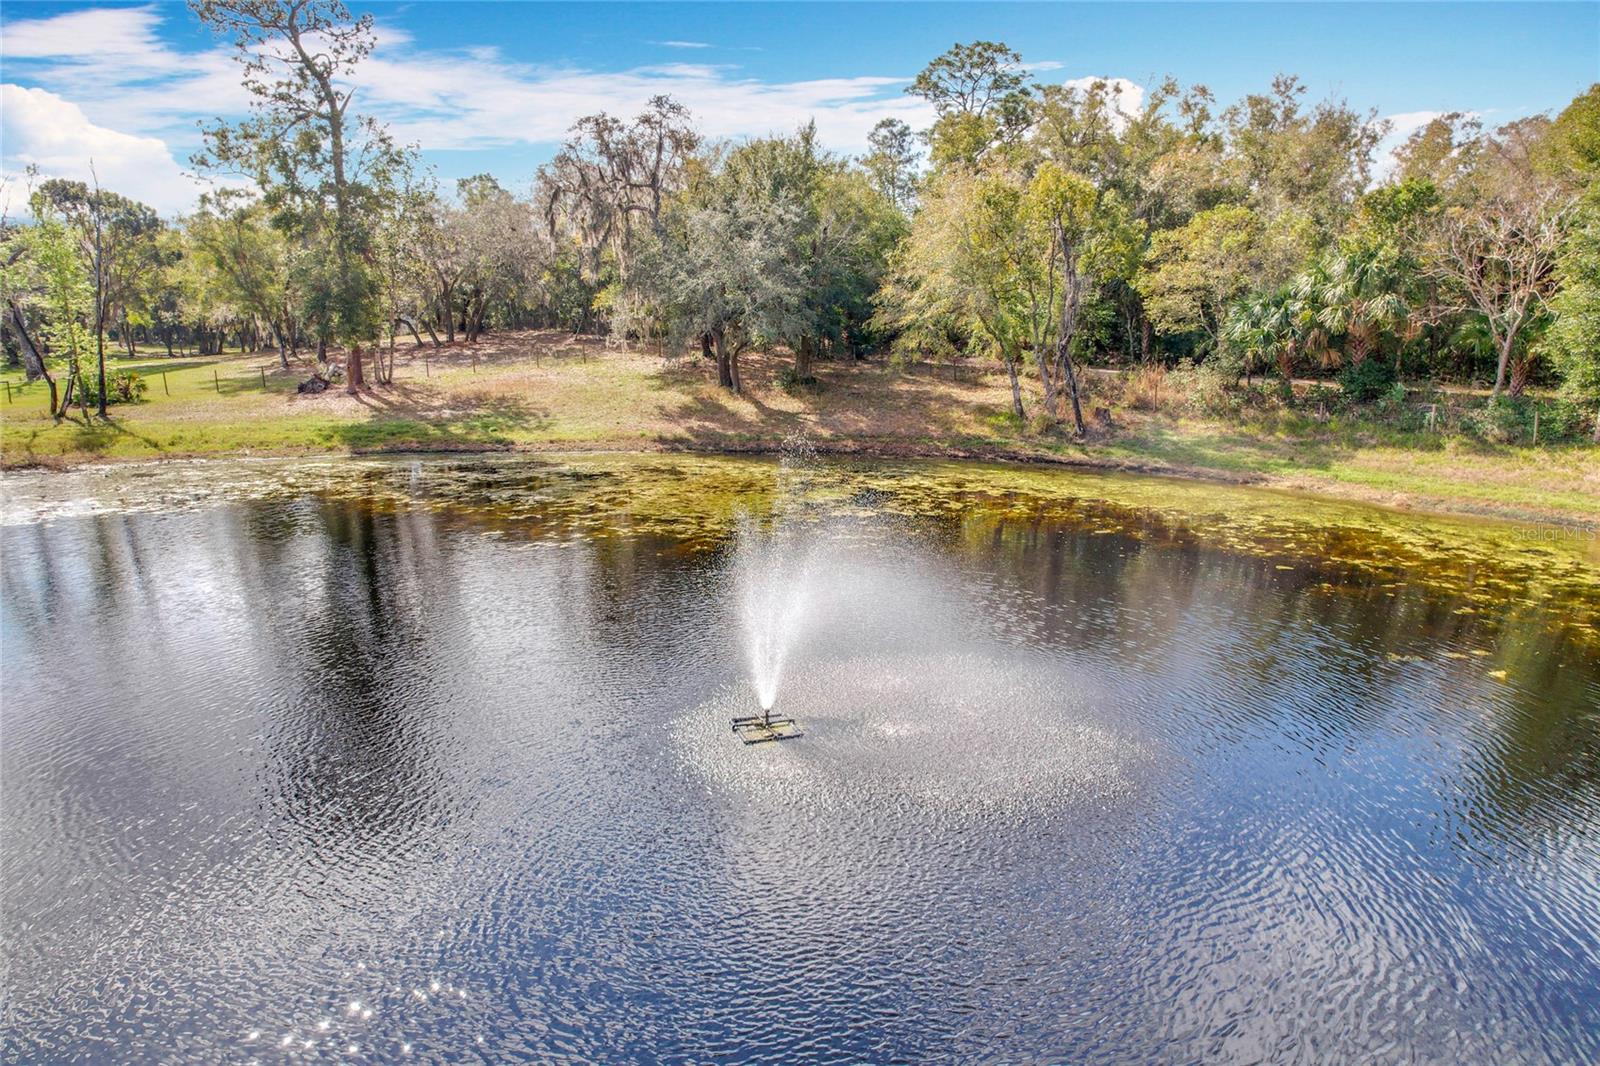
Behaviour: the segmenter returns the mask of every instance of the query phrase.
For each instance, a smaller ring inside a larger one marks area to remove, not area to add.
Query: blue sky
[[[668,92],[687,104],[712,136],[735,137],[785,130],[814,117],[824,142],[841,151],[858,151],[873,123],[890,114],[923,126],[928,114],[903,88],[928,60],[958,40],[999,39],[1019,50],[1039,81],[1122,78],[1129,102],[1165,75],[1208,85],[1223,103],[1266,87],[1278,71],[1301,75],[1314,99],[1334,95],[1393,120],[1397,137],[1440,111],[1472,111],[1491,123],[1558,108],[1600,77],[1600,2],[1551,4],[1163,4],[844,4],[597,4],[436,2],[352,5],[377,16],[380,44],[360,77],[360,107],[384,119],[447,179],[485,170],[522,189],[577,116],[602,109],[629,114],[653,93]],[[49,175],[85,176],[91,155],[104,183],[173,213],[191,205],[198,186],[186,173],[199,119],[241,114],[246,102],[228,54],[181,4],[91,4],[7,2],[0,15],[0,81],[4,81],[0,165],[11,176],[33,162]]]

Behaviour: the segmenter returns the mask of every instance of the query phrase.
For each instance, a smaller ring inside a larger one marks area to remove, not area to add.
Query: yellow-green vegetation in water
[[[1450,599],[1459,615],[1486,615],[1545,610],[1586,641],[1600,643],[1600,538],[1591,530],[1406,513],[1281,491],[1160,477],[942,461],[827,461],[802,472],[786,471],[769,458],[596,453],[554,456],[392,457],[243,460],[90,468],[72,473],[7,474],[6,521],[34,521],[64,512],[174,509],[221,501],[311,494],[356,501],[378,510],[432,509],[491,534],[541,543],[650,536],[690,554],[718,549],[743,515],[765,521],[778,506],[801,520],[841,514],[883,515],[939,525],[975,544],[1042,528],[1131,539],[1149,547],[1197,548],[1258,559],[1283,576],[1332,592],[1355,587],[1387,593],[1419,588]]]

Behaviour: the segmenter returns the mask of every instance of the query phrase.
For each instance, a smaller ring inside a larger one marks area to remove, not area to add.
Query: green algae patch
[[[1423,589],[1457,616],[1482,623],[1539,611],[1585,643],[1600,643],[1600,535],[1592,528],[1546,526],[1404,513],[1277,490],[1149,476],[945,461],[824,461],[797,470],[770,458],[595,453],[545,456],[395,457],[235,460],[109,466],[62,473],[7,474],[4,520],[13,524],[105,511],[182,509],[240,501],[310,496],[353,501],[382,513],[426,508],[485,533],[539,543],[648,539],[662,552],[689,555],[719,550],[742,517],[763,523],[779,508],[791,519],[892,521],[976,545],[999,538],[1062,536],[1121,538],[1131,550],[1218,551],[1257,562],[1273,579],[1317,588],[1323,593],[1392,597]]]

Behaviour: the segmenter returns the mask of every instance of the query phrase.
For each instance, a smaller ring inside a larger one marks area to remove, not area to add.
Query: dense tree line
[[[1531,117],[1491,131],[1464,114],[1436,118],[1401,146],[1391,173],[1374,180],[1383,123],[1336,100],[1313,103],[1294,77],[1224,107],[1202,86],[1157,85],[1130,114],[1113,86],[1033,85],[1018,54],[998,42],[959,45],[932,61],[910,87],[937,116],[927,131],[886,119],[854,160],[822,149],[812,129],[731,144],[706,141],[681,103],[658,97],[638,117],[586,116],[524,196],[485,174],[443,188],[382,126],[356,113],[349,74],[373,48],[372,24],[334,0],[195,0],[196,15],[233,43],[256,108],[246,121],[213,127],[195,164],[227,180],[175,222],[108,190],[58,179],[34,184],[27,223],[5,225],[3,325],[8,356],[51,384],[54,411],[107,401],[104,350],[156,344],[168,353],[274,348],[287,369],[295,356],[342,351],[350,390],[392,379],[396,337],[421,346],[475,341],[488,329],[542,326],[613,335],[714,360],[721,385],[741,389],[740,354],[756,345],[792,352],[792,379],[810,380],[815,360],[886,352],[901,358],[994,357],[1008,373],[1014,414],[1083,426],[1080,365],[1197,362],[1233,379],[1337,372],[1353,392],[1379,391],[1398,377],[1484,381],[1514,398],[1536,379],[1561,386],[1574,403],[1600,403],[1600,85],[1554,117]]]

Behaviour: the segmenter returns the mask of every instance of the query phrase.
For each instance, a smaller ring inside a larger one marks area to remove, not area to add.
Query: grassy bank
[[[1079,442],[1055,432],[1032,432],[1011,419],[1004,375],[943,367],[892,368],[876,362],[820,365],[818,386],[786,389],[780,383],[787,357],[745,356],[745,396],[717,389],[711,368],[698,360],[667,362],[652,351],[629,351],[555,332],[494,337],[473,348],[401,349],[395,383],[352,398],[341,391],[304,396],[295,393],[309,367],[281,370],[274,354],[115,360],[114,367],[137,371],[148,384],[143,403],[114,406],[111,419],[51,421],[43,383],[24,385],[15,371],[1,376],[10,394],[0,396],[0,460],[6,468],[69,466],[108,460],[247,454],[355,453],[390,450],[581,449],[768,451],[802,430],[824,451],[1066,462],[1261,483],[1415,508],[1583,523],[1600,518],[1600,449],[1581,445],[1546,447],[1483,444],[1426,432],[1405,433],[1336,418],[1323,421],[1277,413],[1201,418],[1123,408],[1111,378],[1095,377],[1092,402],[1110,408],[1112,423]]]

